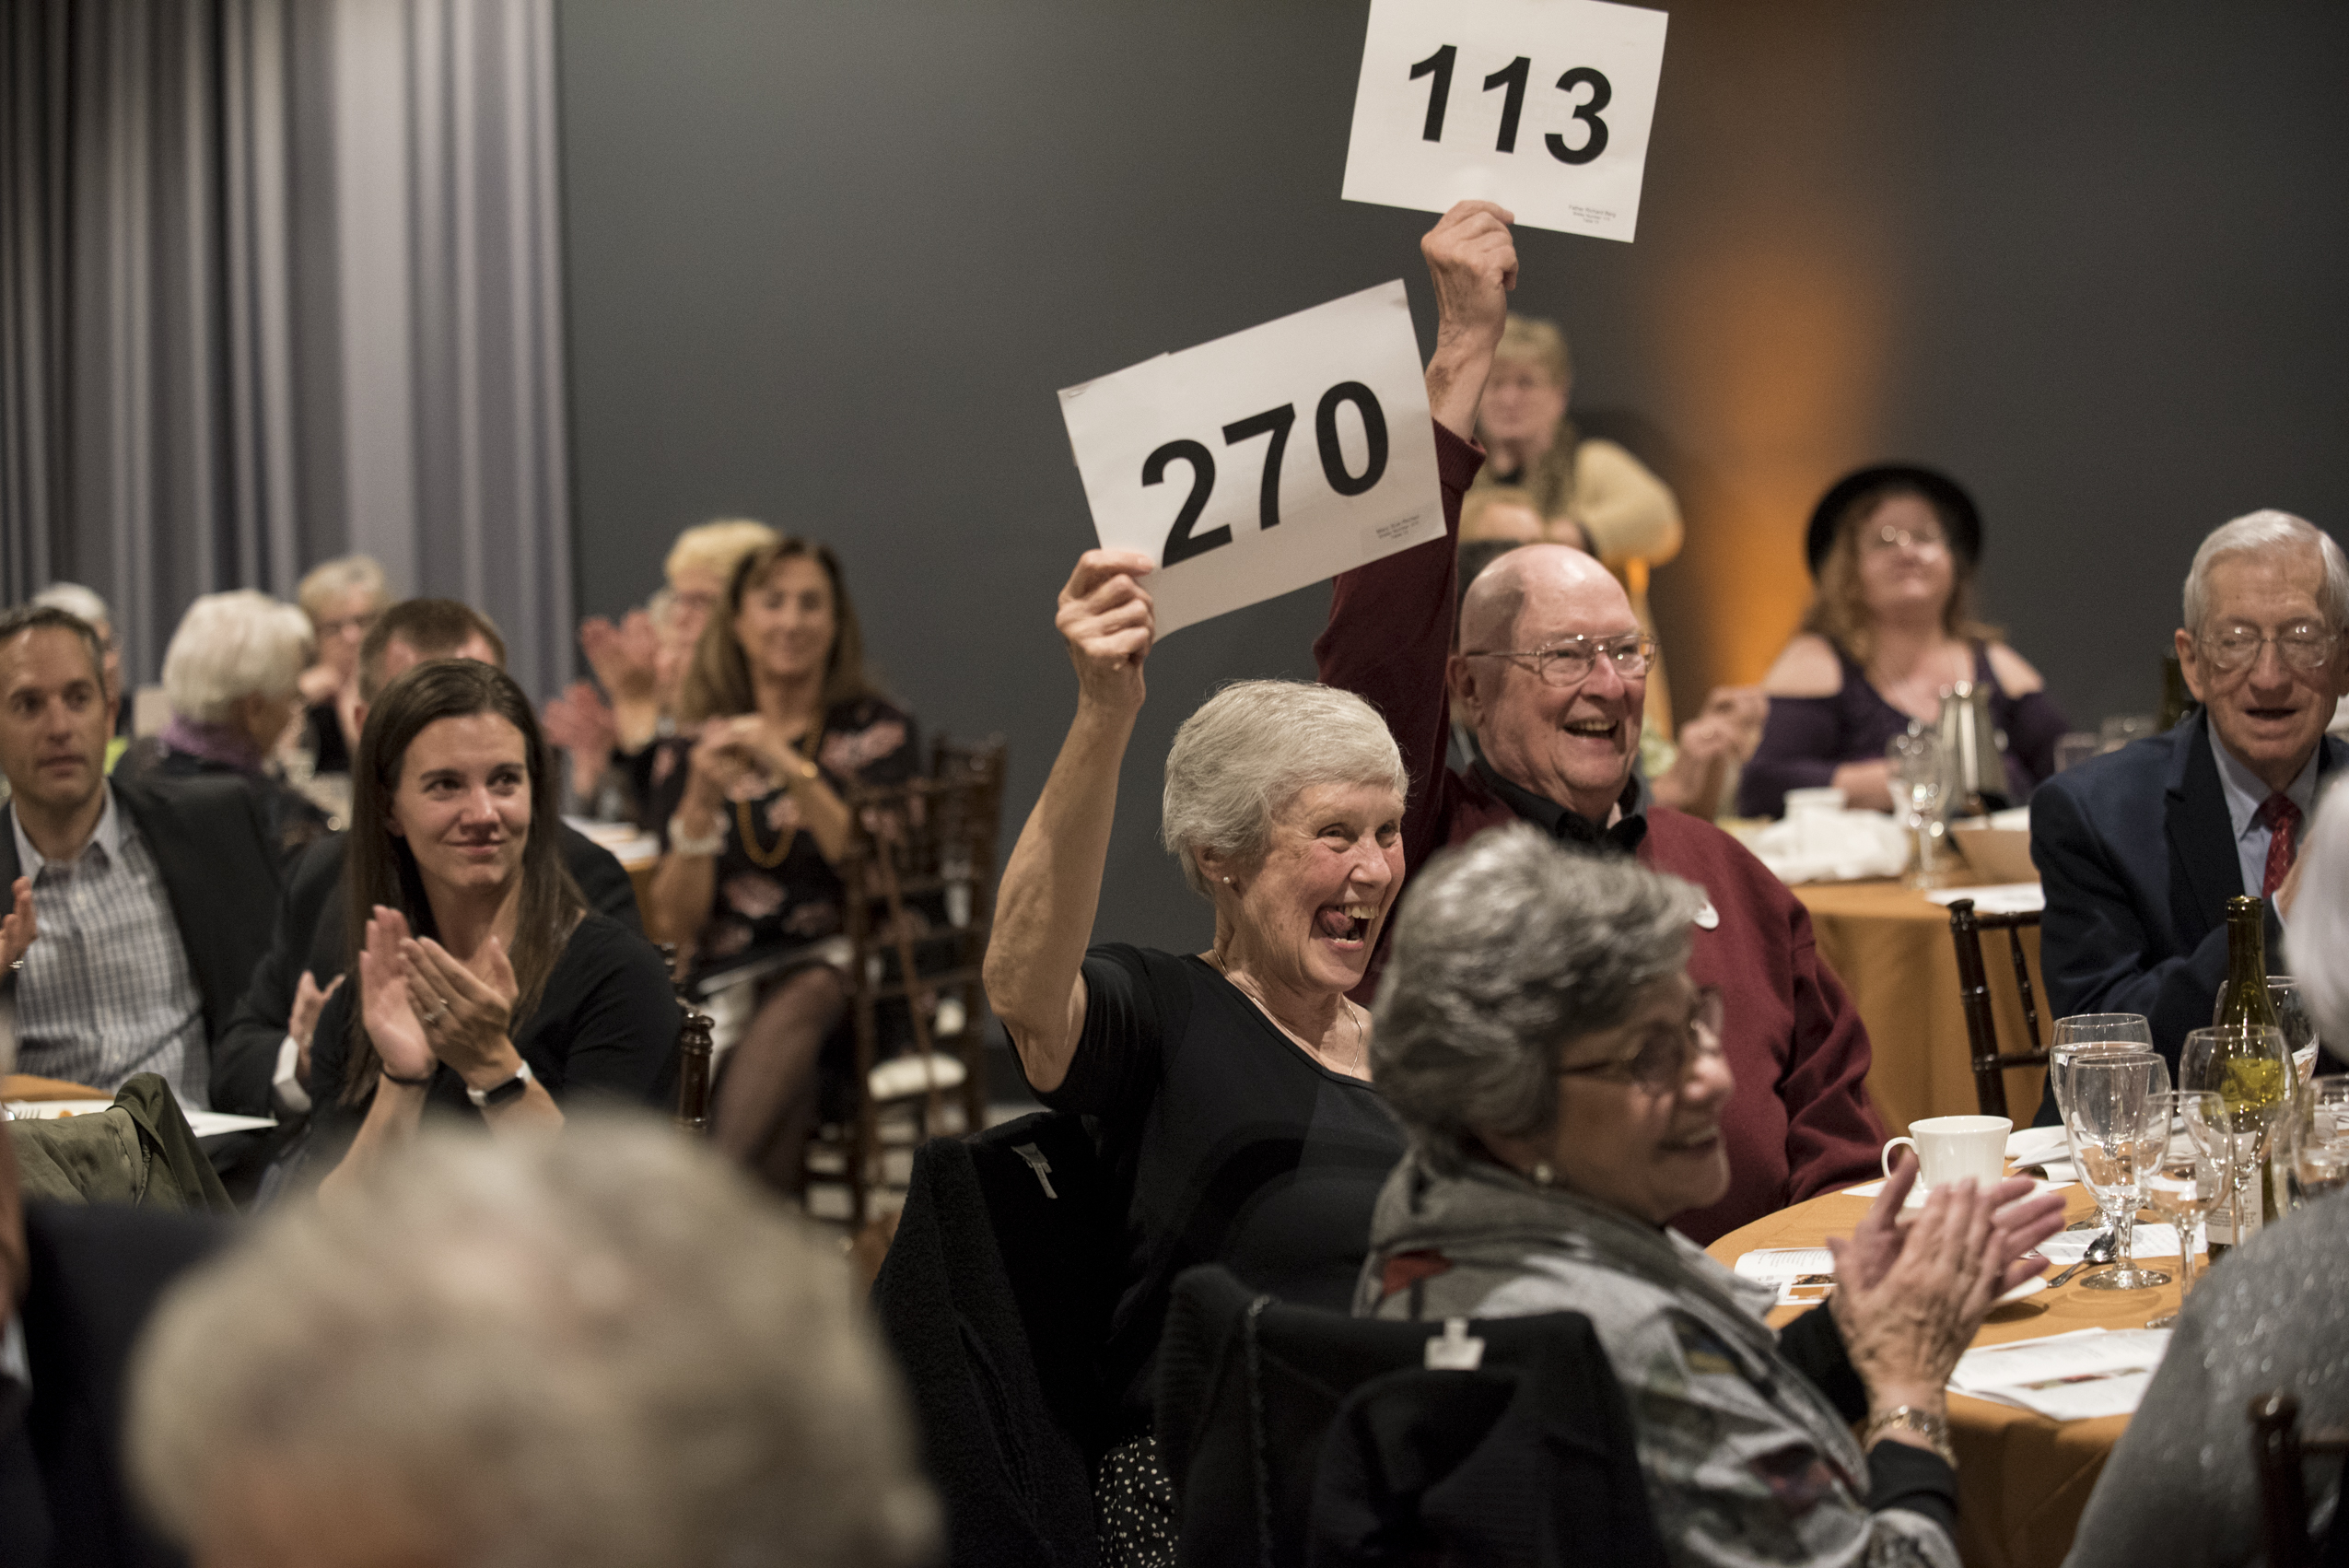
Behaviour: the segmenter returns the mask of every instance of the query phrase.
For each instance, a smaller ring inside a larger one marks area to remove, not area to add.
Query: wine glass
[[[2282,1029],[2268,1026],[2229,1025],[2190,1031],[2180,1049],[2178,1088],[2218,1093],[2226,1103],[2234,1153],[2230,1164],[2231,1246],[2248,1238],[2245,1191],[2273,1148],[2276,1128],[2285,1117],[2291,1069]]]
[[[2151,1050],[2153,1041],[2147,1017],[2133,1013],[2094,1013],[2074,1015],[2055,1021],[2051,1037],[2049,1071],[2051,1087],[2059,1113],[2059,1124],[2068,1126],[2068,1068],[2080,1055],[2114,1050]],[[2099,1216],[2073,1223],[2066,1230],[2103,1230],[2103,1222]]]
[[[2288,1125],[2291,1146],[2290,1170],[2296,1203],[2304,1203],[2349,1188],[2349,1075],[2336,1074],[2313,1078],[2296,1092]]]
[[[1887,746],[1886,756],[1889,767],[1888,787],[1896,805],[1905,809],[1905,825],[1918,836],[1917,869],[1903,880],[1906,885],[1921,888],[1937,887],[1943,881],[1935,867],[1932,831],[1946,791],[1947,760],[1938,733],[1929,730],[1915,729],[1895,736]]]
[[[2228,1191],[2231,1183],[2232,1135],[2223,1098],[2208,1091],[2176,1091],[2158,1096],[2156,1117],[2166,1128],[2163,1151],[2147,1186],[2150,1207],[2176,1228],[2180,1246],[2180,1308],[2196,1278],[2197,1233],[2203,1215]],[[2147,1328],[2171,1328],[2178,1315],[2174,1312],[2148,1321]]]
[[[2286,1049],[2295,1065],[2295,1078],[2298,1079],[2301,1053],[2313,1047],[2317,1042],[2316,1024],[2296,980],[2287,976],[2270,976],[2267,980],[2268,995],[2285,1036]]]
[[[2151,1051],[2100,1052],[2074,1059],[2069,1070],[2070,1109],[2065,1123],[2075,1167],[2115,1236],[2115,1265],[2084,1278],[2083,1288],[2105,1290],[2147,1289],[2169,1282],[2168,1273],[2136,1268],[2133,1251],[2135,1214],[2147,1199],[2151,1177],[2160,1164],[2169,1125],[2163,1110],[2168,1074],[2159,1057]]]

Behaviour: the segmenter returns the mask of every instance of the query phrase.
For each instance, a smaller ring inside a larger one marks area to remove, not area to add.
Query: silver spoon
[[[2050,1289],[2063,1285],[2084,1268],[2107,1264],[2115,1260],[2116,1240],[2112,1233],[2109,1231],[2095,1238],[2089,1245],[2081,1260],[2063,1270],[2049,1282]]]

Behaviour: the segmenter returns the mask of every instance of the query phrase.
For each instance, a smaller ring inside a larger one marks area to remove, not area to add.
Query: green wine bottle
[[[2229,1031],[2237,1042],[2222,1052],[2219,1091],[2238,1133],[2263,1153],[2246,1182],[2260,1193],[2258,1223],[2274,1223],[2280,1216],[2272,1161],[2265,1153],[2273,1140],[2266,1134],[2282,1117],[2289,1087],[2289,1059],[2272,1049],[2281,1038],[2280,1022],[2268,990],[2264,957],[2264,900],[2239,895],[2227,901],[2229,972],[2216,1000],[2213,1026]],[[2210,1245],[2214,1259],[2228,1245],[2250,1238],[2233,1236],[2229,1222],[2211,1225]]]
[[[2257,896],[2238,895],[2226,900],[2229,969],[2227,977],[2217,995],[2212,1024],[2218,1028],[2238,1025],[2280,1028],[2282,1024],[2269,995],[2264,960],[2264,901]]]

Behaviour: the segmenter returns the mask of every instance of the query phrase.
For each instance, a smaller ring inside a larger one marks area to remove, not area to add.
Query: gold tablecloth
[[[1958,1457],[1960,1555],[1969,1568],[2056,1568],[2069,1550],[2078,1521],[2106,1457],[2128,1422],[2120,1417],[2061,1423],[2018,1409],[1953,1394],[1950,1398],[1951,1437]],[[2177,1285],[2129,1293],[2082,1289],[2086,1270],[2071,1281],[1993,1312],[1974,1341],[1981,1346],[2090,1328],[2136,1328],[2178,1306]],[[1755,1248],[1818,1246],[1830,1235],[1848,1236],[1867,1210],[1869,1199],[1829,1193],[1743,1227],[1715,1241],[1707,1250],[1725,1266]],[[2095,1210],[2084,1188],[2067,1189],[2069,1218],[2086,1218]],[[1806,1308],[1788,1306],[1771,1314],[1779,1325]],[[2156,1265],[2175,1275],[2175,1261]]]
[[[1792,889],[1810,912],[1818,949],[1851,993],[1869,1034],[1874,1056],[1867,1088],[1890,1134],[1897,1135],[1920,1117],[1978,1112],[1947,910],[1895,881],[1798,885]],[[1983,934],[1983,955],[2003,1050],[2020,1050],[2026,1043],[2005,931]],[[2033,1069],[2006,1073],[2009,1114],[2017,1126],[2028,1126],[2041,1099],[2043,1071]],[[2050,1021],[2038,964],[2039,931],[2023,932],[2044,1040]]]
[[[28,1101],[70,1099],[110,1099],[113,1096],[107,1091],[70,1082],[25,1074],[11,1074],[0,1078],[0,1101]]]

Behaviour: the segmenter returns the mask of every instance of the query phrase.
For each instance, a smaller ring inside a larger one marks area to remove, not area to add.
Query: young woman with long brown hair
[[[314,1164],[333,1164],[325,1184],[408,1141],[428,1106],[485,1120],[496,1134],[560,1126],[568,1097],[583,1092],[660,1106],[672,1094],[680,1014],[657,951],[616,920],[590,909],[565,865],[555,832],[556,780],[530,702],[510,676],[475,660],[423,662],[394,681],[369,708],[354,766],[353,829],[343,879],[351,963],[316,1024],[310,1071]]]

